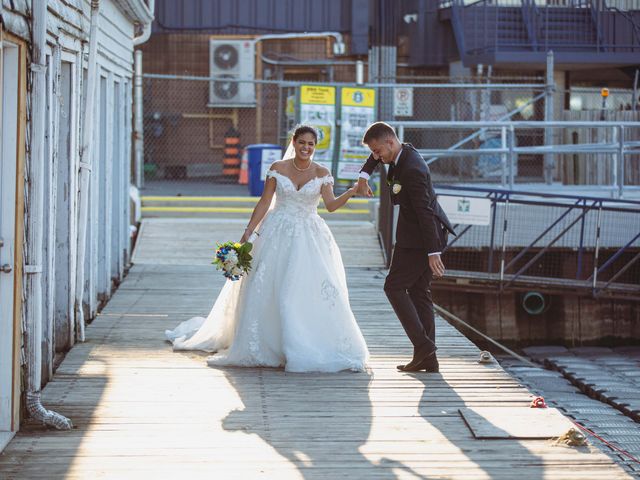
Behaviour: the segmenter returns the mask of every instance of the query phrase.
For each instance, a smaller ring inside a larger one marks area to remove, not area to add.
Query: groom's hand
[[[356,189],[356,193],[358,196],[367,197],[372,197],[373,193],[371,189],[368,184],[367,180],[363,178],[359,178],[357,182]]]
[[[445,271],[445,267],[443,263],[439,254],[435,254],[437,255],[432,255],[428,256],[429,266],[433,274],[433,278],[439,278],[444,276]]]

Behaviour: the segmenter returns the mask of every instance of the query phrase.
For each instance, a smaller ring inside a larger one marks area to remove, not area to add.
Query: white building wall
[[[45,182],[45,206],[44,277],[47,284],[43,286],[43,372],[45,381],[51,376],[53,356],[70,348],[75,340],[74,300],[78,222],[78,176],[84,115],[83,94],[85,88],[91,5],[90,0],[47,0],[48,8],[47,31],[47,59],[48,81],[46,178],[32,180]],[[121,280],[130,257],[129,195],[131,148],[133,54],[137,20],[127,6],[143,0],[101,0],[98,41],[98,60],[100,78],[96,85],[95,141],[91,160],[90,206],[85,284],[79,287],[85,291],[84,304],[87,320],[94,317],[101,302],[110,297],[113,281]],[[2,0],[4,29],[29,43],[31,0]]]

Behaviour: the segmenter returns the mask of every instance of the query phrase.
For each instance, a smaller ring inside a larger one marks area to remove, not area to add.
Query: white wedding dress
[[[335,372],[343,370],[363,371],[367,367],[368,349],[350,307],[344,267],[338,247],[327,225],[317,212],[321,186],[334,183],[330,175],[313,179],[297,190],[290,178],[270,169],[267,175],[276,179],[275,206],[266,215],[254,244],[252,270],[238,281],[226,281],[207,319],[197,317],[183,322],[174,330],[165,332],[168,340],[172,342],[175,350],[201,350],[216,353],[207,360],[209,366],[251,366],[282,367],[291,372]]]

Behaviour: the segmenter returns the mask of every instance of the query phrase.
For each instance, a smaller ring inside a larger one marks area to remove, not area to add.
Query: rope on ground
[[[595,433],[577,422],[573,421],[576,426],[585,432],[591,435],[612,449],[625,456],[637,463],[640,464],[640,460],[628,452],[612,444]]]
[[[467,328],[474,332],[504,351],[529,366],[542,369],[543,367],[534,363],[493,339],[461,319],[452,313],[446,310],[438,305],[434,304],[434,307],[437,312],[443,316],[455,321],[463,325]]]

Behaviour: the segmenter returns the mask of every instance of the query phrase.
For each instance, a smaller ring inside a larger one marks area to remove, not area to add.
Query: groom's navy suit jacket
[[[401,153],[396,166],[390,167],[387,180],[392,184],[399,184],[401,188],[397,195],[390,190],[393,204],[400,206],[396,235],[396,246],[403,248],[417,248],[426,249],[428,253],[439,252],[443,250],[447,244],[448,233],[455,235],[454,230],[445,213],[437,201],[435,192],[432,185],[429,168],[423,158],[411,144],[403,144]],[[371,175],[380,162],[370,155],[360,171]]]

